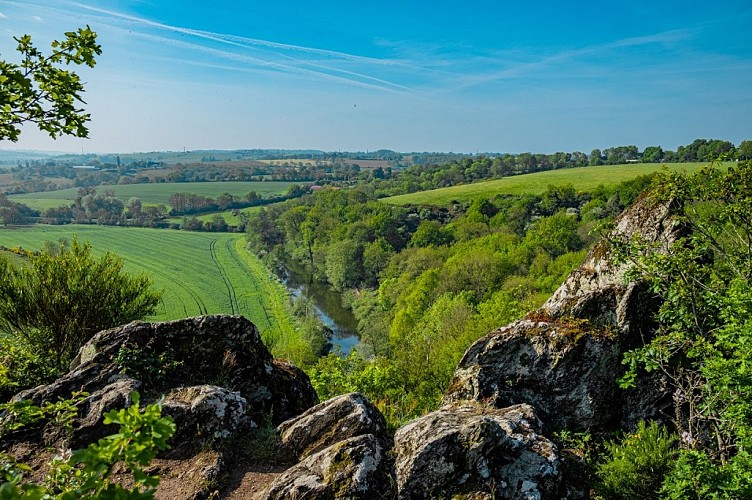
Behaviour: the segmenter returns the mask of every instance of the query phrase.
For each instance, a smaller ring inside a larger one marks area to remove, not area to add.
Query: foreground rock
[[[307,376],[297,367],[274,359],[263,344],[258,331],[252,323],[243,317],[216,315],[159,323],[134,322],[127,325],[99,332],[81,348],[68,373],[51,384],[22,392],[13,399],[28,399],[36,404],[68,398],[75,391],[85,391],[94,394],[125,376],[141,381],[144,391],[155,394],[166,393],[175,388],[205,384],[221,386],[237,393],[246,400],[248,416],[256,422],[262,422],[271,412],[275,425],[299,414],[316,403],[316,395]],[[85,413],[82,420],[90,419]]]
[[[449,497],[453,495],[466,495],[472,498],[555,498],[559,489],[560,467],[556,446],[540,434],[542,425],[529,405],[518,405],[503,409],[496,409],[470,403],[456,406],[448,406],[414,421],[399,429],[394,437],[394,453],[396,457],[396,475],[400,499]]]
[[[190,441],[196,446],[201,446],[210,443],[216,445],[218,441],[226,440],[236,434],[245,425],[252,425],[247,418],[247,401],[240,394],[221,387],[205,385],[177,389],[170,392],[163,402],[163,415],[170,415],[175,421],[177,430],[173,438],[173,442],[183,442]]]
[[[205,498],[216,493],[221,486],[221,481],[235,465],[237,454],[232,449],[235,441],[251,440],[252,430],[268,422],[270,414],[275,425],[301,413],[316,403],[316,395],[307,376],[296,367],[273,359],[252,322],[238,316],[206,316],[162,323],[137,322],[100,332],[81,348],[69,372],[50,384],[19,393],[13,400],[29,400],[37,405],[69,398],[74,391],[84,391],[91,394],[78,405],[78,417],[74,420],[72,435],[65,432],[60,425],[40,423],[0,438],[0,448],[39,466],[35,473],[41,478],[49,461],[49,450],[61,447],[83,448],[97,439],[116,432],[116,427],[103,425],[103,414],[112,409],[119,409],[131,405],[131,391],[140,391],[143,404],[162,398],[163,414],[174,417],[176,431],[170,442],[172,449],[156,458],[152,466],[163,478],[157,493],[158,498]]]
[[[262,498],[277,499],[287,498],[328,499],[334,498],[351,499],[390,498],[394,496],[393,487],[395,483],[392,464],[387,455],[388,445],[385,419],[376,407],[361,394],[353,393],[336,397],[311,408],[299,416],[282,423],[276,428],[279,437],[277,459],[283,462],[295,463],[268,487]]]
[[[380,499],[393,497],[391,470],[390,464],[386,458],[386,451],[379,439],[371,434],[367,434],[342,441],[312,455],[286,471],[271,484],[265,493],[264,498],[277,499]]]
[[[311,408],[304,413],[279,425],[277,429],[280,437],[278,457],[284,461],[292,461],[301,460],[327,447],[349,438],[369,434],[374,436],[382,446],[386,445],[387,436],[385,419],[376,407],[361,394],[353,393],[336,397]]]
[[[625,371],[621,363],[623,352],[636,346],[648,338],[652,329],[651,318],[659,303],[647,294],[646,288],[640,283],[625,284],[624,276],[628,266],[613,263],[607,242],[601,242],[590,253],[584,264],[574,271],[541,309],[480,339],[468,349],[458,366],[444,399],[445,403],[469,400],[486,402],[500,408],[519,403],[532,405],[549,430],[569,429],[599,431],[633,427],[639,420],[659,417],[672,405],[666,382],[656,375],[639,377],[637,389],[625,391],[618,388],[616,380]],[[645,196],[618,218],[610,240],[637,240],[656,245],[658,252],[676,239],[679,229],[671,218],[668,204],[657,204]]]

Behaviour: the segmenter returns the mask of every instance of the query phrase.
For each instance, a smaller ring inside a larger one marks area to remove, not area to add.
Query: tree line
[[[170,208],[163,204],[144,204],[139,197],[131,197],[124,203],[111,189],[100,193],[93,187],[79,188],[75,200],[69,205],[45,209],[41,213],[34,211],[23,205],[0,199],[0,207],[4,203],[15,213],[28,214],[24,217],[4,218],[6,224],[28,224],[38,222],[53,224],[70,224],[127,225],[141,227],[170,228],[192,230],[227,231],[232,230],[220,215],[206,225],[194,218],[188,218],[185,227],[165,222],[166,217],[210,212],[219,210],[238,209],[279,202],[302,194],[306,189],[292,185],[286,194],[264,197],[253,191],[241,197],[226,193],[219,195],[216,199],[190,193],[175,193],[170,196]],[[6,213],[0,208],[0,218]]]
[[[542,154],[527,153],[457,158],[445,163],[428,163],[416,164],[387,176],[380,176],[372,171],[362,177],[363,182],[373,183],[376,193],[379,197],[391,196],[517,175],[566,168],[634,163],[707,162],[721,158],[732,160],[752,159],[752,141],[742,141],[738,147],[729,141],[710,139],[697,139],[687,146],[678,146],[677,151],[664,150],[659,146],[646,147],[642,152],[635,145],[610,147],[603,150],[595,149],[588,155],[581,152]]]

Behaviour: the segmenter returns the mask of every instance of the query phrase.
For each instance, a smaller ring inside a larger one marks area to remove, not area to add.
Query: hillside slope
[[[664,168],[692,173],[697,171],[707,165],[702,163],[676,163],[674,164],[635,164],[592,166],[532,173],[492,180],[382,198],[382,202],[396,205],[417,204],[448,206],[455,201],[466,203],[480,196],[491,197],[499,194],[518,195],[541,195],[549,185],[571,184],[579,191],[589,191],[601,185],[608,187],[639,176],[659,171]]]

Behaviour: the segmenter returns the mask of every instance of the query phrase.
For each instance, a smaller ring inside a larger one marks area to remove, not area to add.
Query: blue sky
[[[752,1],[654,1],[422,2],[348,2],[108,0],[100,1],[0,0],[0,57],[17,62],[12,36],[28,32],[45,51],[53,37],[87,23],[98,33],[103,52],[95,68],[80,70],[86,85],[87,110],[91,111],[90,139],[50,139],[32,129],[24,130],[18,143],[0,143],[0,147],[95,152],[120,152],[191,149],[304,148],[351,150],[542,152],[571,151],[630,144],[674,149],[699,137],[728,139],[737,144],[752,137]]]

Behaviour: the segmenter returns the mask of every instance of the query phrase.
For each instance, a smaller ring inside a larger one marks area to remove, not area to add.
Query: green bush
[[[57,370],[42,356],[30,350],[28,346],[18,339],[0,334],[0,401],[5,401],[24,388],[33,387],[47,382],[55,377]]]
[[[152,280],[145,275],[132,276],[123,271],[123,260],[111,253],[107,253],[95,260],[88,243],[80,244],[75,237],[70,244],[63,242],[58,245],[50,245],[37,254],[32,255],[24,266],[16,266],[4,259],[0,259],[0,318],[0,332],[10,335],[18,345],[24,345],[32,353],[60,371],[65,368],[81,346],[98,331],[139,319],[154,313],[162,294],[151,290]]]
[[[735,499],[752,498],[752,457],[745,451],[741,451],[725,463],[719,463],[711,459],[706,452],[697,450],[682,450],[674,467],[665,479],[661,493],[663,498],[674,500],[697,499],[697,500],[709,498],[718,499]]]
[[[364,358],[354,349],[346,358],[333,353],[320,358],[317,364],[307,369],[308,374],[320,400],[326,400],[341,394],[352,392],[360,392],[376,405],[386,418],[388,429],[392,432],[405,423],[433,409],[438,402],[434,400],[422,400],[416,391],[407,390],[405,378],[396,365],[386,358],[378,357],[368,360]]]
[[[675,462],[677,451],[675,446],[677,439],[675,435],[671,435],[654,421],[647,425],[640,421],[637,431],[627,435],[619,442],[606,442],[606,460],[598,465],[596,473],[600,482],[595,487],[600,496],[609,499],[648,499],[657,498],[664,478]]]

